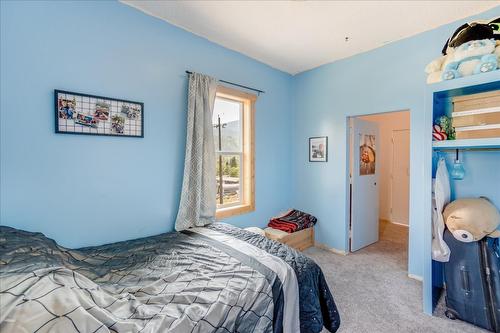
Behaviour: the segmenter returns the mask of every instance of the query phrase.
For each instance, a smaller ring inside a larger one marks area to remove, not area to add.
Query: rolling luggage
[[[450,260],[444,264],[444,269],[446,289],[446,303],[447,307],[446,316],[451,319],[457,318],[494,332],[500,333],[500,259],[499,240],[486,237],[480,241],[467,243],[456,240],[447,229],[444,234],[444,239],[451,251]]]
[[[485,253],[487,257],[486,259],[489,265],[489,279],[491,286],[489,289],[491,289],[490,296],[490,302],[492,305],[494,325],[496,333],[500,333],[500,240],[497,238],[486,238],[483,244],[483,253]]]

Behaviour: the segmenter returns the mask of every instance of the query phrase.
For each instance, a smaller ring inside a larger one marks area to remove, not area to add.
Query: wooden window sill
[[[255,209],[254,205],[250,204],[245,204],[243,205],[236,206],[230,207],[217,209],[216,214],[216,219],[219,220],[224,219],[229,217],[243,214],[251,212],[255,210]]]

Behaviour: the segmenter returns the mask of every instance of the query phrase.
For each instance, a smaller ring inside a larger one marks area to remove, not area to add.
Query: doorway
[[[410,147],[410,129],[393,129],[392,132],[391,144],[392,153],[391,159],[390,196],[391,200],[390,207],[390,222],[393,223],[408,226],[409,222],[409,163],[410,157],[409,153]]]
[[[392,243],[395,249],[403,247],[406,253],[408,249],[409,211],[410,145],[410,111],[398,111],[378,114],[350,117],[348,121],[349,127],[349,183],[350,187],[349,220],[349,251],[354,252],[367,248],[371,245],[384,241],[384,248],[390,247]]]

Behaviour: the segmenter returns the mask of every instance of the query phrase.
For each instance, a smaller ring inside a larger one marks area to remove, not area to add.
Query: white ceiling
[[[166,1],[122,0],[122,2],[230,49],[237,51],[283,71],[294,74],[346,57],[382,46],[387,43],[402,39],[481,12],[499,5],[500,1],[300,1]]]

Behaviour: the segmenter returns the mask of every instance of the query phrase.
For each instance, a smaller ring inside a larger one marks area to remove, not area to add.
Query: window
[[[254,118],[254,104],[257,96],[219,85],[217,91],[213,115],[213,126],[216,156],[217,202],[217,218],[219,219],[252,211],[255,209],[254,198]]]

